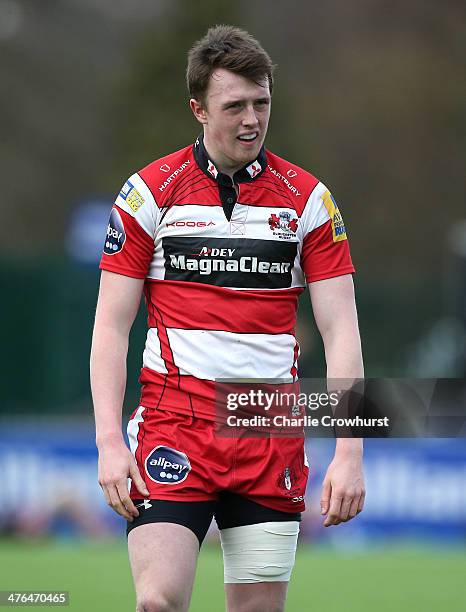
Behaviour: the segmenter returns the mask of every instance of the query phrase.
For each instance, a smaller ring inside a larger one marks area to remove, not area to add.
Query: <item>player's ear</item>
[[[196,119],[202,124],[206,124],[207,122],[206,110],[202,104],[202,103],[192,97],[189,102],[190,107]]]

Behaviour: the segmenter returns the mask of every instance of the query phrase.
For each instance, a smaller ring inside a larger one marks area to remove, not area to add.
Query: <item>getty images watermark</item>
[[[451,437],[466,436],[466,382],[460,379],[303,379],[299,381],[267,380],[224,380],[216,380],[215,407],[217,424],[217,435],[224,437],[265,436],[360,437]]]
[[[353,416],[333,416],[329,414],[322,414],[318,416],[306,413],[306,411],[316,411],[328,408],[336,410],[346,391],[300,393],[290,392],[283,392],[276,389],[270,393],[260,388],[258,389],[251,389],[247,392],[243,391],[239,393],[229,392],[226,398],[227,411],[237,411],[247,407],[254,407],[265,412],[249,416],[231,414],[226,417],[227,425],[231,427],[336,427],[389,427],[389,417],[370,418],[364,418],[357,414]],[[275,412],[281,408],[291,408],[290,414],[281,413],[268,416],[270,411]]]

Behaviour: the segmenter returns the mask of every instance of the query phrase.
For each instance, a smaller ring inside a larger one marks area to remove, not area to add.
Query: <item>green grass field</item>
[[[323,611],[328,612],[464,612],[466,608],[466,557],[462,552],[431,549],[380,549],[376,552],[339,553],[303,546],[298,551],[297,560],[289,592],[287,612]],[[31,544],[0,540],[0,590],[67,590],[71,593],[69,610],[90,612],[102,610],[116,612],[134,610],[134,593],[124,543],[43,543]],[[191,612],[220,612],[224,610],[221,551],[213,544],[204,546],[200,558],[191,608]],[[45,609],[34,606],[29,609]]]

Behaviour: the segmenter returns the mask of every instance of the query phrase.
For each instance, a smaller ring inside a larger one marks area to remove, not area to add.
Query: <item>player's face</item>
[[[231,174],[257,157],[266,136],[270,114],[271,99],[267,77],[257,83],[225,69],[217,69],[212,74],[206,96],[206,102],[203,108],[195,99],[190,101],[191,109],[204,128],[204,144],[209,154],[221,171]]]

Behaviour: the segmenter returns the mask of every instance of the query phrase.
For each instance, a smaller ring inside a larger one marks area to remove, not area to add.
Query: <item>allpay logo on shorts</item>
[[[184,481],[187,477],[191,469],[189,460],[186,454],[172,448],[164,446],[156,446],[146,458],[145,467],[147,473],[152,480],[160,484],[178,484]]]

